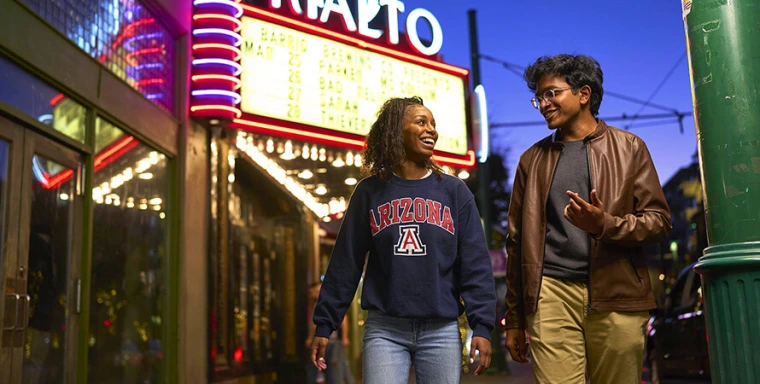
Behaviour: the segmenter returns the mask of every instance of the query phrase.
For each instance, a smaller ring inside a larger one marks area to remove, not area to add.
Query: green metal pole
[[[760,383],[760,39],[760,4],[753,0],[695,0],[682,2],[691,74],[696,129],[705,198],[705,217],[707,226],[708,246],[695,269],[702,277],[712,377],[714,383]]]

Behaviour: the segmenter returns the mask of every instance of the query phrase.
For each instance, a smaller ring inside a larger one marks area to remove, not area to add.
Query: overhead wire
[[[651,101],[662,88],[672,75],[686,56],[684,54],[669,71],[665,77],[650,95],[648,100],[643,100],[612,91],[605,91],[605,95],[641,105],[641,107],[637,113],[631,116],[624,114],[619,117],[610,117],[603,120],[607,121],[626,120],[649,119],[676,118],[680,126],[681,133],[683,133],[683,118],[690,113],[685,112],[681,112],[674,108],[656,104]],[[510,72],[523,79],[525,67],[485,54],[479,54],[481,59],[499,64]],[[492,128],[519,127],[537,125],[544,125],[546,122],[536,121],[534,122],[502,123],[494,123],[488,125]],[[670,112],[667,116],[662,114],[644,115],[640,114],[646,107],[650,107]],[[632,124],[628,124],[626,129],[632,128]],[[651,123],[645,126],[650,126]]]

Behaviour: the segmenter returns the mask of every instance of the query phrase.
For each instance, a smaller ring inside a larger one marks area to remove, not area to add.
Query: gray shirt
[[[545,242],[544,275],[558,279],[572,281],[586,281],[588,277],[588,263],[590,255],[590,238],[588,233],[576,227],[566,220],[564,216],[564,210],[570,199],[565,192],[569,190],[578,193],[585,201],[590,202],[590,184],[587,148],[582,139],[577,141],[563,141],[564,146],[560,155],[555,171],[546,207],[546,214],[547,226]]]

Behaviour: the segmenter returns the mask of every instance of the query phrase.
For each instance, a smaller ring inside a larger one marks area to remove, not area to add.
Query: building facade
[[[237,383],[302,382],[308,357],[305,344],[311,310],[306,290],[324,274],[340,222],[354,186],[361,178],[363,140],[380,104],[391,96],[421,96],[440,122],[436,159],[449,172],[466,180],[476,167],[470,120],[468,70],[444,63],[438,53],[443,40],[440,25],[429,10],[356,2],[194,0],[190,1],[149,0],[0,0],[0,323],[0,383]],[[360,373],[360,342],[364,316],[356,302],[349,311],[351,368]],[[415,29],[420,19],[430,25],[430,39],[421,39]],[[399,32],[398,23],[407,23],[406,33]]]
[[[468,70],[443,63],[438,55],[440,27],[432,14],[426,10],[365,9],[367,2],[336,2],[323,6],[314,2],[249,0],[238,3],[230,1],[196,1],[193,18],[191,116],[210,130],[211,221],[210,250],[210,376],[212,382],[304,382],[308,355],[306,343],[313,303],[307,299],[307,289],[325,273],[339,224],[355,184],[362,178],[364,139],[382,102],[393,96],[421,96],[436,116],[440,136],[435,157],[450,172],[466,179],[476,164],[470,140]],[[349,360],[355,374],[360,374],[360,343],[364,319],[357,300],[349,311]],[[414,32],[403,34],[393,27],[409,18],[425,18],[434,27],[431,41],[422,42]],[[388,23],[392,13],[398,23]]]
[[[189,119],[190,40],[192,3],[163,0],[83,1],[1,0],[0,5],[0,263],[0,317],[4,325],[0,338],[0,383],[205,382],[207,375],[207,296],[206,289],[208,198],[208,133]]]

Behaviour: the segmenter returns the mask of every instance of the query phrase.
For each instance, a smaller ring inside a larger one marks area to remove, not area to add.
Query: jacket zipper
[[[590,314],[592,305],[591,284],[591,264],[593,259],[594,247],[596,247],[598,242],[593,239],[589,236],[590,247],[589,250],[589,260],[587,265],[588,281],[587,287],[588,293],[588,311]],[[590,194],[593,189],[594,184],[590,152],[591,151],[590,140],[586,142],[587,161],[587,165],[589,177],[589,201],[590,199]]]
[[[643,283],[642,279],[637,270],[634,263],[633,264],[633,259],[629,252],[628,256],[628,260],[634,272],[636,277],[640,284]]]
[[[552,184],[557,165],[562,155],[562,150],[560,150],[560,153],[551,171],[551,177],[550,182],[547,188],[545,196],[543,209],[544,221],[543,219],[544,227],[544,236],[543,247],[544,249],[542,258],[542,262],[541,275],[540,277],[538,294],[536,298],[535,308],[534,311],[537,312],[538,308],[540,293],[542,288],[543,280],[543,275],[545,263],[545,242],[547,219],[546,207]]]

